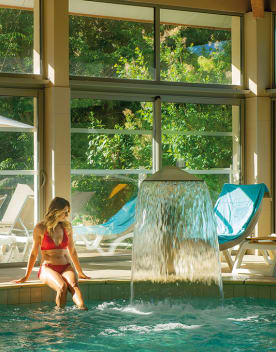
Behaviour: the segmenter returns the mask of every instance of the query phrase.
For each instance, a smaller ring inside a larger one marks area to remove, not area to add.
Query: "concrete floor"
[[[110,256],[100,255],[95,253],[92,257],[88,258],[80,258],[81,264],[83,270],[91,279],[100,280],[130,280],[131,270],[131,253],[121,254]],[[11,267],[0,267],[0,284],[7,284],[13,280],[24,276],[26,269],[26,265],[21,266]],[[35,266],[32,272],[28,281],[35,282],[40,282],[37,276],[37,274],[40,266]]]
[[[125,280],[129,281],[131,277],[131,251],[126,251],[123,253],[119,253],[113,256],[101,255],[97,253],[93,253],[88,257],[84,256],[80,258],[82,269],[93,280]],[[276,282],[276,278],[268,277],[265,278],[262,272],[264,266],[263,261],[261,256],[255,256],[251,255],[246,257],[245,260],[248,268],[252,267],[259,268],[260,272],[256,275],[241,274],[234,276],[231,273],[226,263],[222,261],[222,278],[230,278],[234,280],[239,280],[242,278],[253,278],[260,279],[261,282],[263,279]],[[0,286],[9,284],[13,285],[11,281],[24,276],[26,269],[26,265],[15,267],[0,267]],[[40,282],[37,277],[37,274],[39,267],[35,266],[28,282],[36,283]]]

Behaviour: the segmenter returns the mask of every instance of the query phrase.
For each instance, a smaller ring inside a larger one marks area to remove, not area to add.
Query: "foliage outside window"
[[[83,10],[70,16],[70,74],[78,76],[121,78],[140,80],[155,80],[153,68],[154,56],[154,38],[153,9],[138,7],[135,13],[146,11],[143,19],[138,20],[131,16],[130,10],[137,7],[105,3],[99,8],[98,2],[87,2]],[[160,81],[211,84],[233,84],[240,79],[233,77],[232,69],[233,65],[232,51],[233,41],[237,48],[240,44],[240,36],[233,36],[232,20],[233,16],[220,15],[161,9],[160,32]],[[74,0],[75,6],[83,4],[82,0]],[[120,6],[120,11],[115,10]],[[240,58],[235,58],[237,63]],[[152,15],[148,14],[151,9]]]
[[[238,81],[233,75],[233,46],[237,49],[240,45],[239,17],[232,16],[161,9],[159,27],[160,47],[154,49],[154,31],[153,8],[89,1],[75,0],[70,3],[70,74],[77,76],[155,81],[160,76],[160,81],[173,82],[231,85]],[[151,103],[74,99],[72,103],[72,192],[86,192],[97,190],[98,200],[94,194],[89,205],[90,223],[102,223],[117,211],[122,205],[120,200],[105,211],[113,201],[109,197],[118,184],[125,184],[118,180],[123,174],[112,175],[112,170],[152,170],[152,155],[151,136],[140,132],[152,130],[153,120],[153,108]],[[162,165],[176,165],[196,174],[207,182],[213,201],[217,198],[223,183],[239,179],[239,131],[233,131],[233,125],[239,126],[239,113],[234,116],[230,105],[190,104],[162,103]],[[133,180],[131,191],[121,198],[126,202],[137,190],[140,178],[135,174],[126,177]],[[240,57],[236,57],[235,62],[238,74],[240,61]],[[153,65],[158,56],[160,60],[154,72]],[[136,129],[141,134],[132,134]],[[127,186],[123,191],[127,193]],[[238,124],[233,124],[234,119]]]
[[[212,14],[161,9],[160,32],[160,50],[161,80],[166,81],[211,84],[232,84],[232,44],[239,45],[239,37],[232,37],[232,17],[223,15]]]
[[[160,39],[161,43],[161,80],[166,81],[212,84],[232,84],[231,59],[231,31],[203,29],[204,28],[193,28],[185,26],[161,25],[161,35]]]
[[[18,183],[27,184],[33,188],[34,182],[34,176],[27,175],[34,170],[34,147],[35,143],[34,138],[34,109],[33,98],[25,97],[18,97],[14,96],[8,97],[2,96],[0,99],[0,195],[7,195],[7,198],[0,210],[0,220]]]
[[[154,53],[154,40],[153,9],[132,6],[87,2],[85,4],[87,13],[69,16],[70,26],[69,44],[70,56],[70,74],[77,76],[85,76],[115,78],[133,78],[141,80],[153,80]],[[93,4],[101,5],[103,12],[101,16],[96,16]],[[140,11],[145,12],[146,20],[139,20],[135,14]],[[82,2],[76,1],[76,10]],[[119,16],[116,20],[116,12]],[[134,15],[129,15],[134,11]]]
[[[103,223],[113,215],[128,201],[137,194],[139,178],[143,175],[141,170],[147,170],[150,174],[152,166],[152,103],[146,102],[129,102],[110,100],[73,99],[71,106],[71,126],[72,130],[71,141],[72,192],[94,192],[86,211],[87,215],[75,218],[75,223],[86,221],[91,224]],[[76,170],[85,170],[82,176]],[[126,175],[123,170],[131,170]]]
[[[0,3],[0,72],[17,73],[32,73],[33,71],[34,30],[33,25],[34,27],[33,13],[32,9],[5,8],[1,8],[1,0]]]
[[[225,182],[232,182],[233,177],[233,173],[239,174],[239,165],[233,165],[234,143],[236,144],[235,152],[239,154],[239,131],[233,131],[233,119],[239,119],[239,115],[233,115],[231,105],[190,104],[162,103],[162,146],[163,150],[162,159],[162,164],[178,166],[189,171],[194,170],[200,170],[201,174],[196,175],[200,178],[205,180],[207,184],[213,200],[216,200]],[[208,171],[214,172],[208,175]]]

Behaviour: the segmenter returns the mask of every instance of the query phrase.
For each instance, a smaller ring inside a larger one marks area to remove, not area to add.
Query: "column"
[[[245,14],[245,88],[250,90],[245,103],[245,182],[249,184],[260,183],[265,183],[271,192],[272,157],[271,156],[272,145],[271,136],[271,99],[267,94],[266,89],[271,87],[272,81],[272,47],[271,29],[272,17],[271,13],[265,13],[264,18],[255,18],[252,12]],[[271,219],[272,213],[272,205],[270,199],[264,199],[262,212],[255,230],[255,234],[259,236],[263,236],[271,234],[272,230],[272,223]]]
[[[69,29],[68,6],[68,0],[48,0],[44,2],[44,72],[45,76],[50,82],[48,86],[45,90],[45,98],[44,143],[45,171],[47,179],[45,187],[45,198],[46,202],[45,207],[49,206],[50,200],[56,196],[63,197],[70,200],[71,188],[70,165],[70,99],[69,76]]]

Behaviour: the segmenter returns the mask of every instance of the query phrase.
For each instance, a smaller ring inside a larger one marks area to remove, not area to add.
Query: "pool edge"
[[[223,289],[225,298],[240,297],[250,297],[276,300],[276,277],[263,277],[259,278],[253,277],[223,277]],[[10,282],[0,283],[0,304],[27,304],[43,302],[54,302],[55,295],[53,290],[36,280],[21,284],[17,284]],[[82,290],[85,301],[95,300],[130,299],[130,280],[124,279],[102,279],[100,280],[80,280],[80,286]],[[157,297],[170,297],[174,296],[181,297],[187,294],[191,296],[213,296],[215,291],[213,286],[205,287],[200,292],[192,287],[192,285],[185,283],[179,284],[184,287],[175,287],[171,284],[163,284],[164,290],[160,290],[157,284],[139,283],[139,294],[147,291]],[[71,300],[68,294],[68,300]]]

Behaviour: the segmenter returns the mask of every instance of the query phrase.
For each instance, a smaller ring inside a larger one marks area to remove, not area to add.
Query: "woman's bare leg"
[[[84,303],[83,297],[80,289],[78,285],[78,282],[75,271],[73,270],[72,266],[70,266],[61,274],[63,278],[66,282],[68,286],[69,291],[71,292],[73,301],[79,308],[83,309],[87,309]]]
[[[43,265],[41,271],[40,276],[40,280],[51,288],[56,291],[56,303],[57,307],[64,307],[66,304],[67,293],[67,289],[68,287],[66,282],[59,273],[48,267],[44,266]]]

